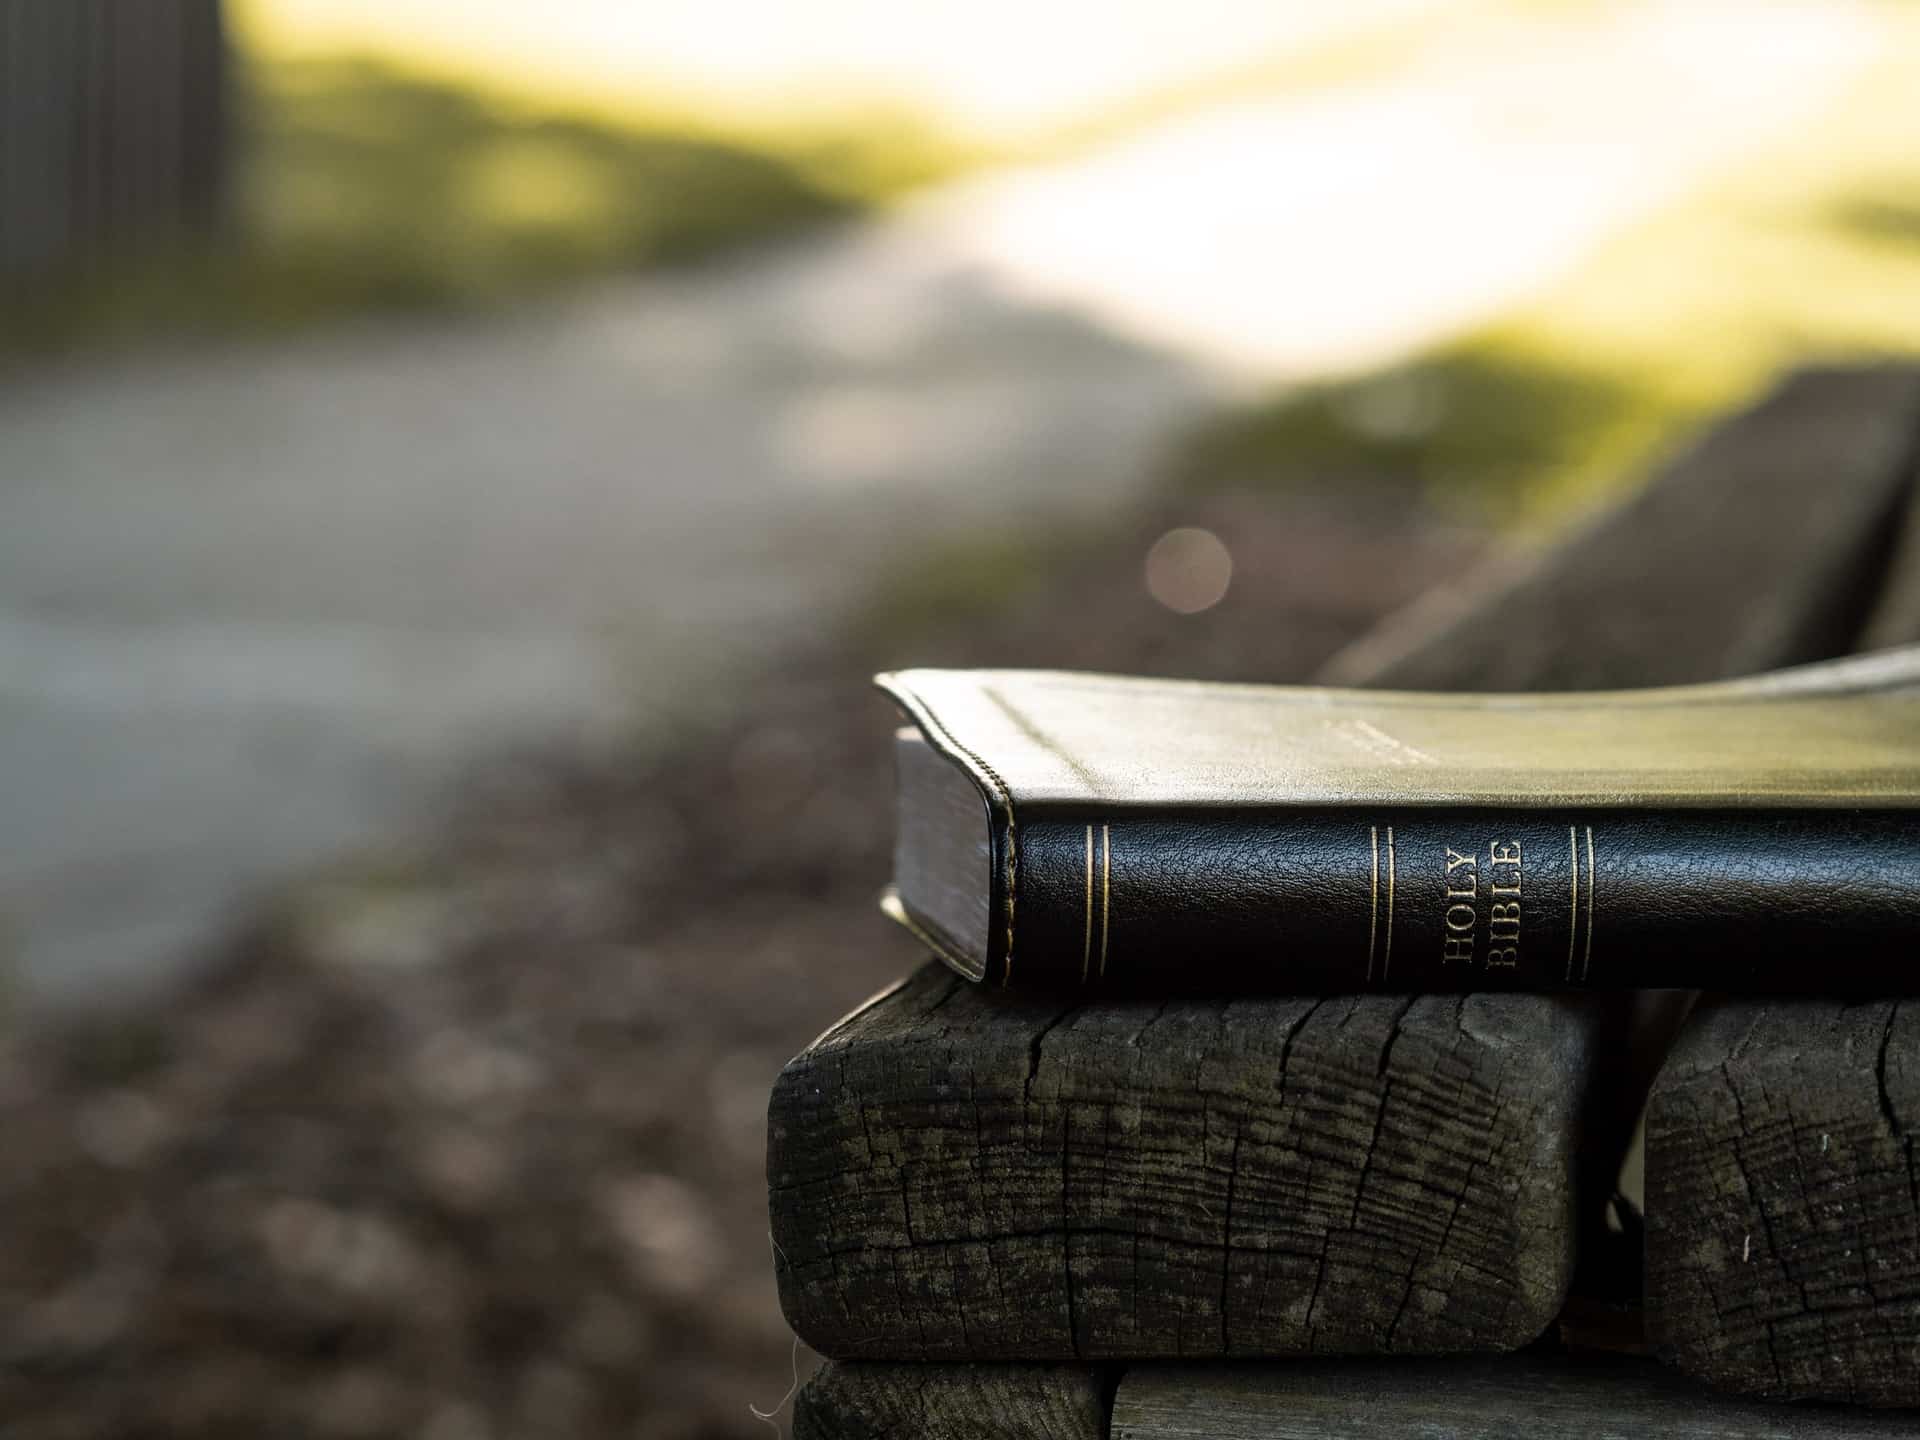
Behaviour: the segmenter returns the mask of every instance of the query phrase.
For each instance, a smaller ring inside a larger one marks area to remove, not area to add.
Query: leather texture
[[[1910,990],[1920,945],[1920,646],[1721,684],[1614,693],[1472,696],[1204,684],[1045,672],[908,670],[878,680],[938,748],[975,779],[993,820],[993,914],[984,979],[1011,985],[1234,993],[1665,986],[1759,991]]]

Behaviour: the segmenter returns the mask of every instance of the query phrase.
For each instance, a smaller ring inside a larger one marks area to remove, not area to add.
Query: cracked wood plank
[[[1912,1434],[1911,1418],[1857,1410],[1778,1407],[1721,1398],[1647,1361],[1621,1357],[1525,1356],[1473,1361],[1386,1363],[1374,1361],[1280,1365],[1133,1366],[1126,1372],[1113,1402],[1111,1440],[1365,1440],[1594,1440],[1598,1437],[1648,1436],[1669,1440],[1871,1440]]]
[[[1910,1000],[1854,1005],[1821,1000],[1723,1001],[1697,1014],[1654,1084],[1647,1111],[1646,1154],[1648,1329],[1660,1354],[1689,1373],[1733,1390],[1779,1398],[1824,1398],[1884,1405],[1920,1405],[1920,1185],[1912,1155],[1913,1126],[1920,1121],[1920,1021]],[[1859,644],[1866,648],[1920,641],[1920,490],[1915,490],[1902,525],[1884,530],[1888,555]]]
[[[1105,1440],[1107,1418],[1117,1372],[1113,1367],[1078,1365],[899,1365],[859,1362],[829,1362],[811,1377],[795,1401],[793,1440],[890,1440],[909,1435],[921,1440]]]
[[[1725,1000],[1697,1013],[1656,1081],[1647,1114],[1647,1269],[1649,1337],[1659,1354],[1689,1373],[1727,1389],[1780,1399],[1829,1399],[1890,1406],[1920,1405],[1920,1188],[1912,1146],[1920,1127],[1920,1004],[1898,1000],[1773,1003]]]
[[[1322,1057],[1293,1069],[1287,1052],[1325,1017],[1289,1011],[1266,1016],[1267,1049],[1221,1043],[1204,1063],[1181,1051],[1211,1024],[1227,1035],[1220,1009],[1179,1002],[1096,1023],[1098,1013],[1006,1004],[930,970],[914,978],[916,1014],[870,1014],[823,1042],[830,1049],[873,1024],[891,1058],[803,1055],[775,1095],[771,1153],[775,1231],[800,1257],[778,1261],[784,1302],[803,1334],[842,1353],[1060,1355],[1258,1353],[1263,1345],[1411,1350],[1433,1341],[1457,1284],[1468,1316],[1448,1339],[1488,1326],[1489,1267],[1463,1256],[1446,1286],[1434,1286],[1437,1259],[1459,1253],[1455,1229],[1498,1227],[1481,1203],[1500,1188],[1454,1154],[1456,1192],[1434,1237],[1432,1195],[1398,1173],[1415,1094],[1356,1086],[1365,1066],[1328,1088],[1301,1083]],[[1522,576],[1479,583],[1415,649],[1397,641],[1349,653],[1346,680],[1453,687],[1624,685],[1725,675],[1850,649],[1883,584],[1887,510],[1907,488],[1916,372],[1879,371],[1802,377],[1688,454],[1619,525],[1604,520]],[[1610,1076],[1592,1052],[1622,1048],[1585,1018],[1584,1056],[1565,1074],[1535,1084],[1570,1092],[1558,1134],[1586,1128],[1594,1193],[1603,1195],[1646,1080],[1621,1052]],[[1425,1242],[1369,1250],[1362,1225],[1387,1219],[1393,1185],[1407,1184],[1399,1210],[1426,1220]],[[1295,1078],[1266,1097],[1200,1084],[1250,1061]],[[1573,1120],[1571,1094],[1585,1079],[1620,1094],[1621,1124],[1602,1105]],[[1537,1259],[1571,1243],[1567,1223],[1549,1216],[1525,1230]],[[1350,1027],[1390,1035],[1398,1000],[1375,996]],[[1511,997],[1509,1041],[1540,1032],[1539,999]],[[1129,1075],[1172,1087],[1163,1100],[1117,1080],[1116,1041],[1154,1054],[1124,1058]],[[863,1166],[890,1170],[892,1183],[859,1181]],[[1352,1315],[1343,1308],[1354,1292],[1371,1295]],[[1332,1194],[1346,1187],[1345,1230]],[[1872,634],[1887,635],[1883,603]]]
[[[1547,689],[1622,687],[1719,679],[1889,645],[1920,642],[1920,367],[1891,365],[1798,371],[1754,407],[1717,425],[1629,500],[1543,554],[1489,565],[1456,588],[1418,601],[1332,661],[1324,680],[1398,688]],[[1582,1118],[1589,1172],[1583,1178],[1583,1228],[1599,1224],[1668,1038],[1684,1017],[1689,992],[1642,992],[1618,1014],[1619,1034],[1603,1041],[1592,1106]]]
[[[931,964],[796,1057],[777,1082],[770,1113],[770,1203],[782,1304],[795,1331],[832,1357],[923,1361],[1486,1351],[1524,1345],[1553,1321],[1571,1277],[1574,1122],[1595,1034],[1590,1003],[1528,996],[1275,998],[1214,1002],[1107,1001],[1079,1006],[986,992]]]

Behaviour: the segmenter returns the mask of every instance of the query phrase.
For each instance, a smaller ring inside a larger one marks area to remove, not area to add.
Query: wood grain
[[[1920,639],[1920,494],[1914,471],[1920,444],[1920,368],[1886,366],[1802,371],[1788,378],[1754,408],[1724,420],[1665,467],[1636,495],[1540,555],[1491,562],[1458,588],[1426,597],[1331,662],[1324,680],[1406,688],[1538,689],[1607,688],[1716,679]],[[1657,991],[1614,1005],[1582,1127],[1586,1142],[1581,1228],[1592,1239],[1658,1066],[1692,999],[1691,992]]]
[[[1226,1366],[1143,1365],[1127,1370],[1114,1401],[1111,1440],[1405,1440],[1641,1440],[1871,1440],[1913,1434],[1912,1418],[1871,1412],[1772,1406],[1717,1397],[1647,1361],[1613,1357],[1521,1356],[1466,1362],[1363,1362]]]
[[[1571,1261],[1568,1154],[1580,1130],[1588,1218],[1609,1189],[1657,1052],[1630,1050],[1624,1013],[1540,999],[1286,1001],[1064,1006],[985,995],[932,967],[801,1055],[782,1078],[771,1110],[770,1179],[783,1302],[800,1333],[829,1353],[910,1358],[1201,1355],[1480,1348],[1518,1343],[1550,1318]],[[1434,688],[1611,686],[1723,676],[1852,649],[1900,572],[1888,520],[1909,494],[1920,381],[1911,370],[1873,370],[1801,376],[1697,446],[1623,511],[1588,528],[1544,561],[1494,569],[1467,593],[1344,657],[1336,679]]]
[[[1914,1168],[1913,1137],[1920,1132],[1920,1007],[1909,1001],[1808,1001],[1790,1003],[1724,1001],[1697,1012],[1653,1088],[1647,1115],[1648,1331],[1659,1353],[1691,1374],[1731,1390],[1773,1397],[1841,1399],[1876,1405],[1920,1405],[1920,1176]]]
[[[1920,1121],[1920,1020],[1911,1001],[1723,1001],[1699,1010],[1653,1087],[1647,1111],[1646,1145],[1648,1330],[1661,1355],[1692,1374],[1732,1390],[1783,1398],[1849,1399],[1876,1405],[1920,1405],[1920,1181],[1909,1138]],[[1906,463],[1910,494],[1903,523],[1883,531],[1888,563],[1877,575],[1859,644],[1870,647],[1920,641],[1920,490],[1912,489],[1912,449]]]
[[[1595,1035],[1590,1004],[1531,996],[1353,997],[1074,1005],[988,993],[930,965],[799,1055],[779,1077],[770,1112],[770,1200],[782,1303],[796,1332],[828,1356],[912,1360],[1029,1359],[1499,1350],[1531,1341],[1557,1314],[1571,1274],[1574,1123]]]
[[[1104,1440],[1117,1371],[1110,1367],[1075,1365],[897,1365],[841,1361],[825,1365],[805,1384],[795,1403],[793,1440],[1044,1440]]]

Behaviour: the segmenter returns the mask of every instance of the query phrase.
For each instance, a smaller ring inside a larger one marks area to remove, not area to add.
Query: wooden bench
[[[1582,1251],[1605,1245],[1602,1212],[1676,1008],[1631,1000],[1399,997],[1063,1006],[987,995],[929,969],[830,1033],[787,1067],[770,1110],[769,1182],[782,1302],[801,1338],[837,1359],[801,1393],[796,1434],[961,1436],[1256,1433],[1228,1422],[1254,1402],[1218,1377],[1289,1395],[1423,1395],[1458,1373],[1450,1404],[1490,1414],[1546,1360],[1249,1371],[1119,1365],[1119,1361],[1512,1350],[1552,1327]],[[1500,562],[1461,594],[1431,599],[1329,667],[1334,680],[1429,688],[1584,688],[1717,678],[1920,636],[1920,496],[1913,479],[1920,373],[1894,369],[1805,373],[1683,455],[1636,497],[1544,555]],[[1898,1004],[1839,1014],[1822,1001],[1709,1006],[1684,1035],[1647,1108],[1648,1322],[1659,1353],[1702,1379],[1763,1394],[1919,1404],[1920,1272],[1920,1223],[1908,1133],[1920,1133],[1920,1049]],[[1677,1406],[1728,1435],[1787,1433],[1642,1367],[1564,1378],[1580,1404]],[[1379,1400],[1368,1413],[1399,1434],[1415,1402]],[[1824,1435],[1887,1434],[1843,1411]],[[1153,1428],[1183,1409],[1185,1429]]]
[[[1912,1415],[1847,1407],[1785,1407],[1710,1395],[1697,1384],[1643,1359],[1586,1353],[1445,1359],[1312,1361],[1232,1364],[1146,1362],[1124,1368],[1010,1365],[896,1365],[854,1361],[827,1366],[804,1389],[796,1414],[795,1440],[897,1440],[908,1436],[958,1440],[1364,1440],[1587,1440],[1597,1435],[1645,1437],[1649,1440],[1886,1440],[1915,1433]]]

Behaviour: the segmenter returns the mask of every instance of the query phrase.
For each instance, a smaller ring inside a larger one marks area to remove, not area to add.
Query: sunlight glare
[[[1194,82],[1257,59],[1269,59],[1439,6],[1442,0],[1356,0],[1334,7],[1298,0],[1139,0],[1127,5],[1078,0],[1036,6],[1024,0],[936,0],[905,6],[886,0],[647,0],[569,0],[556,6],[501,0],[240,0],[238,19],[249,42],[277,55],[369,52],[535,92],[542,98],[618,107],[653,100],[681,101],[760,119],[865,103],[904,107],[969,140],[1004,141],[1075,121],[1155,89]]]

